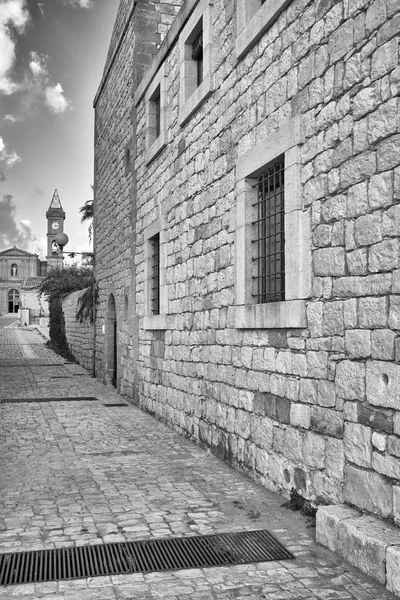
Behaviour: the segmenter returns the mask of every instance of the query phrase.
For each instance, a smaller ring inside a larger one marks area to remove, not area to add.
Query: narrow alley
[[[284,498],[262,487],[126,401],[111,388],[103,385],[77,364],[69,363],[45,347],[43,339],[37,331],[0,328],[0,409],[1,413],[0,514],[0,554],[5,553],[150,539],[267,529],[294,555],[296,559],[243,565],[148,573],[126,574],[18,585],[0,586],[0,598],[61,600],[150,599],[210,599],[329,600],[337,599],[384,600],[394,596],[314,541],[314,530],[305,517],[282,506]]]

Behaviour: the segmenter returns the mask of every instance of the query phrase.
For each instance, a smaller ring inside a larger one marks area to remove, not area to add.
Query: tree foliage
[[[80,304],[77,313],[76,318],[82,322],[85,318],[89,318],[93,323],[93,297],[94,279],[92,267],[80,266],[74,264],[64,268],[58,267],[52,268],[47,275],[41,282],[39,288],[39,296],[43,295],[48,300],[49,306],[49,325],[50,347],[63,356],[69,359],[73,358],[68,347],[65,330],[65,322],[62,307],[62,299],[71,293],[80,290],[87,289],[80,299]],[[97,290],[95,290],[95,298],[97,298]]]

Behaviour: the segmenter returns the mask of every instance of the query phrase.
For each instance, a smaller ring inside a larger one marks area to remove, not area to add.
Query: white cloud
[[[47,56],[38,54],[37,52],[31,52],[29,66],[29,75],[22,84],[26,93],[25,105],[31,107],[41,102],[54,114],[61,114],[71,107],[70,101],[64,96],[64,92],[60,83],[53,84],[50,77],[47,66]]]
[[[16,117],[14,115],[8,114],[6,116],[5,114],[4,120],[9,121],[13,123],[15,123],[23,120],[24,119],[20,116]]]
[[[7,95],[14,93],[18,87],[11,77],[11,72],[15,62],[16,53],[15,52],[15,39],[12,32],[12,27],[16,29],[19,34],[23,33],[30,18],[25,6],[26,0],[0,0],[1,4],[0,15],[0,92]]]
[[[65,112],[69,108],[70,104],[63,94],[63,87],[58,83],[54,86],[48,86],[45,90],[46,104],[52,112],[56,114]]]
[[[4,195],[0,202],[0,250],[15,245],[30,252],[42,254],[45,247],[45,239],[35,235],[32,231],[29,220],[23,220],[18,222],[16,216],[17,208],[11,195]]]
[[[62,0],[63,4],[68,5],[79,8],[91,8],[93,5],[94,0]]]
[[[0,135],[0,162],[5,164],[6,167],[10,168],[22,160],[15,151],[8,151],[5,144],[4,140]]]

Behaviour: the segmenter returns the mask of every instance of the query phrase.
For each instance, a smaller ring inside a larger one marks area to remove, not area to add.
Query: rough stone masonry
[[[268,487],[288,495],[292,488],[315,504],[347,504],[400,525],[400,172],[399,51],[400,5],[398,0],[243,0],[121,1],[102,82],[96,97],[95,180],[95,230],[96,276],[100,290],[96,338],[96,368],[105,382],[114,379],[122,394]],[[269,306],[258,302],[251,294],[254,245],[252,241],[254,191],[260,172],[284,156],[284,189],[286,298]],[[193,70],[197,65],[188,50],[199,32],[203,35],[203,80],[195,87]],[[159,314],[153,311],[154,258],[152,248],[159,243]]]

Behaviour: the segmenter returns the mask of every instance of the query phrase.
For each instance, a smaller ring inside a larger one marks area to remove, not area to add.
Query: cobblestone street
[[[0,530],[0,552],[8,552],[153,538],[261,529],[268,529],[296,556],[295,560],[261,563],[230,567],[186,570],[160,573],[111,576],[68,581],[0,587],[0,598],[69,600],[136,599],[207,599],[331,600],[336,599],[383,600],[395,597],[314,541],[314,530],[303,516],[282,507],[283,498],[265,489],[131,405],[119,407],[105,405],[125,401],[111,388],[105,387],[80,366],[68,363],[45,347],[43,338],[37,332],[14,329],[0,329],[0,399],[51,398],[52,402],[1,403]],[[80,397],[96,397],[95,401],[81,401]],[[76,402],[56,399],[76,397]]]

